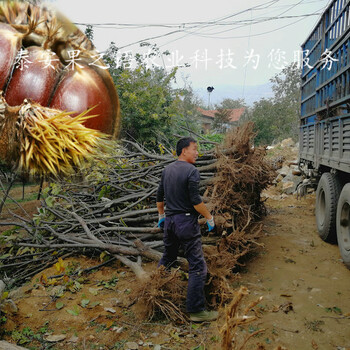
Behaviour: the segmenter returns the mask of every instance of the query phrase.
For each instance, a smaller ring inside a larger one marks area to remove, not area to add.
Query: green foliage
[[[74,305],[73,309],[69,309],[65,311],[68,311],[66,312],[73,316],[78,316],[80,314],[80,310],[78,306],[76,305]]]
[[[99,282],[98,285],[99,286],[103,286],[103,288],[108,289],[112,289],[112,290],[116,287],[117,283],[120,280],[115,276],[110,279],[111,280],[104,281],[104,280]]]
[[[295,63],[292,63],[271,79],[270,80],[273,84],[272,88],[275,94],[273,98],[269,99],[262,99],[254,103],[253,107],[249,113],[249,119],[255,123],[255,129],[257,132],[257,136],[255,140],[256,144],[263,144],[267,145],[290,137],[297,141],[298,135],[298,130],[300,111],[300,86],[301,82],[300,77],[300,70]]]
[[[270,145],[278,136],[279,131],[276,124],[278,119],[277,114],[278,112],[274,104],[271,99],[262,99],[257,102],[255,102],[250,116],[255,124],[255,130],[257,131],[257,135],[255,139],[256,144],[260,145],[261,144]]]
[[[59,301],[60,302],[56,302],[55,306],[57,310],[58,309],[59,310],[63,308],[64,307],[64,303]]]
[[[126,340],[122,340],[120,341],[119,341],[114,344],[112,349],[115,350],[123,349],[125,344],[128,341]]]
[[[31,337],[34,333],[27,327],[22,330],[22,332],[16,330],[12,332],[12,338],[17,344],[22,345],[31,342]]]
[[[11,336],[14,341],[18,344],[21,345],[25,344],[30,343],[35,340],[38,341],[42,341],[42,335],[40,334],[36,334],[30,327],[26,327],[19,331],[15,330],[13,331]]]
[[[333,307],[329,307],[325,308],[326,312],[330,312],[328,313],[334,312],[336,314],[341,315],[343,314],[342,311],[339,307],[335,306]]]
[[[2,315],[0,315],[0,325],[4,324],[4,322],[5,324],[7,320],[6,316]]]
[[[294,109],[294,113],[300,113],[300,104],[301,94],[300,90],[301,84],[301,71],[298,67],[296,63],[293,63],[288,66],[284,68],[281,72],[269,80],[273,83],[272,89],[274,93],[274,101],[282,103],[287,107]]]
[[[281,118],[283,118],[284,122],[290,129],[290,133],[287,135],[283,135],[283,138],[287,137],[291,137],[296,140],[298,136],[300,114],[301,96],[301,70],[296,63],[292,63],[271,79],[270,80],[273,84],[272,88],[275,94],[274,99],[275,104],[279,107],[282,112]]]
[[[106,197],[111,191],[111,187],[108,185],[104,185],[100,191],[98,197],[99,201],[102,197]]]
[[[48,334],[49,333],[53,333],[53,330],[49,328],[49,323],[47,320],[43,325],[38,331],[34,331],[29,327],[25,327],[21,330],[15,330],[10,333],[12,338],[17,344],[29,346],[29,348],[32,348],[32,345],[39,343],[41,344],[41,348],[43,348],[48,349],[52,347],[45,341],[44,336]],[[32,342],[31,346],[27,345]],[[39,348],[36,345],[35,349]]]
[[[161,52],[157,46],[144,43],[141,45],[148,48],[148,52],[142,55],[137,53],[133,57],[129,54],[123,54],[118,57],[118,48],[112,42],[104,57],[104,61],[110,66],[110,71],[117,89],[120,100],[122,123],[121,136],[125,138],[134,139],[143,144],[145,144],[149,147],[156,148],[159,138],[164,135],[166,139],[173,141],[174,139],[173,134],[178,132],[181,125],[193,128],[193,124],[192,119],[194,94],[192,90],[188,89],[177,90],[172,87],[176,75],[177,67],[168,72],[166,69],[153,63],[155,58],[170,54],[167,52]]]
[[[213,125],[213,129],[218,131],[218,132],[222,133],[226,132],[226,131],[229,127],[230,119],[229,121],[230,114],[230,110],[219,108],[215,114]]]
[[[86,27],[85,32],[85,34],[90,41],[93,42],[94,34],[92,25],[88,24]]]
[[[214,133],[210,134],[206,134],[205,137],[206,140],[218,143],[222,143],[223,140],[225,136],[225,134],[221,133]],[[200,151],[210,150],[211,149],[215,147],[215,145],[214,144],[206,143],[200,143],[199,150]]]
[[[220,103],[215,105],[215,108],[219,110],[220,109],[236,109],[244,107],[247,107],[245,100],[242,98],[234,99],[228,98],[224,98]]]
[[[39,330],[39,333],[44,334],[49,333],[47,332],[52,332],[52,330],[50,330],[49,325],[49,321],[46,321],[43,325]]]
[[[84,308],[88,307],[87,306],[90,302],[90,300],[88,299],[82,299],[81,302],[81,306]]]
[[[177,94],[177,98],[175,101],[175,107],[177,111],[178,117],[179,115],[178,122],[176,126],[177,132],[181,135],[185,133],[188,137],[188,133],[183,131],[180,127],[185,127],[189,129],[198,133],[200,132],[201,128],[199,120],[200,112],[196,109],[202,102],[200,98],[196,96],[191,85],[185,80],[185,85],[183,88],[175,90]]]
[[[244,99],[238,99],[224,98],[220,103],[215,105],[217,112],[214,118],[213,129],[221,133],[224,133],[231,127],[237,126],[240,123],[238,122],[231,123],[229,119],[230,115],[230,110],[235,109],[244,108],[248,109]],[[244,113],[241,117],[242,121],[245,118]]]

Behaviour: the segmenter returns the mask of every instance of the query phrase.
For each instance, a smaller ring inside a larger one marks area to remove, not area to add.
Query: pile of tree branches
[[[0,225],[14,225],[13,229],[6,231],[1,238],[5,247],[0,258],[0,279],[11,280],[12,284],[19,284],[49,266],[60,256],[81,252],[93,254],[107,252],[132,269],[139,279],[145,279],[147,275],[141,266],[142,259],[157,261],[161,258],[162,245],[162,232],[157,226],[156,192],[164,167],[175,160],[173,150],[160,146],[160,154],[146,150],[138,143],[124,140],[119,144],[114,154],[102,157],[75,179],[56,180],[44,190],[38,214],[31,218],[14,215],[15,221],[9,222],[1,222]],[[263,204],[260,197],[261,191],[269,185],[274,177],[272,170],[264,160],[265,150],[261,148],[253,148],[251,143],[254,136],[252,124],[248,124],[229,133],[224,144],[202,153],[196,163],[201,176],[200,188],[204,200],[212,211],[218,228],[216,237],[207,237],[215,246],[210,247],[209,270],[214,277],[226,277],[241,257],[257,246],[256,239],[260,232],[257,228],[257,223],[263,213]],[[217,268],[223,265],[227,266],[225,272]],[[185,268],[186,262],[180,258],[180,264]],[[206,220],[199,220],[204,224]]]
[[[172,152],[162,147],[163,155],[147,151],[138,143],[124,140],[121,144],[116,144],[117,150],[115,155],[101,157],[88,169],[82,170],[80,175],[72,179],[56,179],[43,191],[40,212],[32,218],[12,214],[17,221],[1,222],[1,226],[14,226],[14,228],[5,232],[2,237],[2,243],[7,246],[0,259],[0,276],[6,279],[5,272],[17,285],[50,265],[54,253],[54,259],[61,255],[81,251],[107,251],[132,268],[137,275],[143,275],[135,258],[142,256],[152,260],[158,260],[161,254],[157,249],[162,246],[162,232],[156,225],[159,216],[155,205],[157,189],[163,168],[175,159]],[[214,152],[208,152],[197,162],[203,178],[202,188],[213,174]]]

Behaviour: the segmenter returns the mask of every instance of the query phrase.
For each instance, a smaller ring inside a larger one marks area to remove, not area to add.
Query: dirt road
[[[275,189],[269,189],[267,202],[268,215],[265,219],[264,237],[259,241],[266,246],[242,269],[239,283],[235,282],[231,287],[245,286],[250,290],[249,301],[263,295],[263,299],[255,309],[259,316],[258,320],[239,331],[248,335],[259,329],[265,331],[250,340],[245,349],[257,349],[257,344],[261,344],[260,349],[276,349],[279,345],[290,350],[350,350],[350,272],[342,263],[337,246],[324,243],[317,235],[314,214],[314,194],[298,201],[293,195],[282,199]],[[24,327],[29,327],[32,332],[44,338],[49,334],[60,335],[64,339],[53,345],[52,349],[126,349],[132,344],[133,348],[166,349],[220,349],[220,335],[219,330],[225,320],[223,311],[218,321],[211,324],[178,326],[167,322],[147,322],[139,317],[136,309],[130,308],[130,293],[136,281],[132,273],[118,263],[89,274],[88,278],[80,282],[80,288],[73,292],[66,291],[60,299],[61,305],[57,308],[50,295],[52,288],[40,286],[39,280],[42,275],[51,276],[57,273],[53,267],[37,276],[17,294],[16,302],[19,308],[17,315],[11,316],[5,326],[7,330],[6,340],[11,341],[17,340],[24,341],[23,345],[36,349],[41,349],[39,342],[26,342],[32,336],[26,336],[23,331]],[[82,257],[68,263],[77,266],[86,267],[95,265],[99,262]],[[155,263],[144,266],[149,271],[155,268]],[[83,299],[85,304],[90,303],[82,307]]]
[[[260,241],[265,244],[265,249],[254,259],[250,261],[246,268],[246,273],[242,274],[241,284],[247,286],[253,295],[262,295],[264,298],[260,305],[263,311],[269,310],[273,312],[263,312],[261,319],[257,323],[257,327],[266,329],[262,336],[265,344],[271,343],[283,345],[289,349],[298,350],[306,349],[335,350],[350,349],[350,271],[342,263],[337,246],[325,243],[318,237],[314,215],[314,194],[298,201],[293,195],[283,199],[270,190],[271,197],[267,201],[269,213],[265,220],[264,238]]]

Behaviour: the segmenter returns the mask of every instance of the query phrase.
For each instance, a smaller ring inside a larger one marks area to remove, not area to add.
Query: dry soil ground
[[[265,247],[250,260],[241,272],[241,279],[232,284],[233,289],[243,285],[250,290],[247,302],[263,295],[263,299],[255,309],[259,317],[254,323],[239,330],[240,336],[250,334],[259,329],[264,331],[251,339],[245,349],[256,349],[259,342],[262,349],[276,349],[278,345],[291,350],[315,349],[350,350],[350,272],[342,263],[337,246],[324,243],[317,235],[314,214],[314,194],[298,201],[293,195],[283,198],[273,189],[269,189],[267,203],[268,215],[265,219],[264,235],[260,241]],[[72,285],[72,290],[66,290],[57,300],[51,296],[60,294],[58,290],[63,283],[60,279],[51,286],[44,286],[40,281],[44,274],[49,277],[58,273],[53,267],[34,277],[31,282],[19,289],[13,297],[19,309],[17,314],[9,316],[5,327],[8,332],[5,339],[11,342],[22,341],[23,346],[34,349],[124,349],[132,348],[147,349],[220,349],[220,329],[225,321],[223,309],[217,322],[202,324],[175,325],[167,321],[147,321],[143,319],[137,307],[132,304],[132,291],[138,283],[132,273],[118,263],[114,262],[79,279],[79,284]],[[100,261],[81,256],[76,258],[64,260],[64,264],[74,269],[78,266],[82,268],[97,265]],[[52,343],[31,341],[35,334],[48,340],[62,340]],[[155,264],[148,263],[144,268],[149,271],[155,268]],[[26,209],[35,208],[36,201],[26,205]]]

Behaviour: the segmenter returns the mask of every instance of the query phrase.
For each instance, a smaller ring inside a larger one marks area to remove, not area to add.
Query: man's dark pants
[[[183,213],[170,216],[165,218],[164,229],[164,234],[163,238],[165,249],[164,253],[158,265],[163,265],[169,269],[176,261],[180,245],[183,247],[184,253],[189,265],[189,276],[187,294],[186,308],[188,313],[195,313],[205,309],[205,301],[204,288],[207,272],[207,267],[204,258],[202,247],[200,229],[198,222],[198,216],[193,214],[187,214]]]

